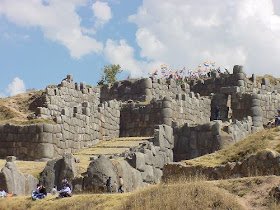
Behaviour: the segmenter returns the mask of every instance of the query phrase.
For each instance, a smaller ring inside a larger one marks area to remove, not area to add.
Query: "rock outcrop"
[[[4,190],[7,192],[13,192],[15,196],[16,195],[20,196],[25,195],[30,195],[33,190],[35,189],[38,182],[38,179],[33,176],[29,174],[25,175],[20,171],[16,165],[15,161],[15,157],[10,156],[5,160],[7,161],[5,165],[2,169],[0,173],[0,189]]]
[[[84,190],[89,191],[104,191],[105,184],[108,177],[111,177],[113,183],[117,182],[117,175],[116,170],[113,164],[109,158],[104,155],[100,155],[99,158],[91,162],[88,167],[86,175],[84,178]]]
[[[71,186],[73,180],[77,175],[77,170],[74,157],[70,154],[65,154],[60,158],[48,161],[46,166],[41,175],[40,181],[41,181],[44,186],[46,186],[47,191],[50,191],[53,187],[55,184],[60,190],[61,188],[61,182],[63,179],[67,179]]]

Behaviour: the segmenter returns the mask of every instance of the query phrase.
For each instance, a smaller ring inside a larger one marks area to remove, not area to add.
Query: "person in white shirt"
[[[66,184],[68,185],[64,185],[62,189],[58,192],[59,194],[58,198],[71,197],[71,190],[70,185]]]
[[[57,187],[55,185],[50,192],[51,195],[55,195],[58,194]]]

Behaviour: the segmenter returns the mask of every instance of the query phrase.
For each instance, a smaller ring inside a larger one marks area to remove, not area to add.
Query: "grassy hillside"
[[[257,76],[256,78],[258,83],[262,83],[262,79],[265,78],[269,79],[271,84],[275,84],[276,81],[280,81],[280,78],[276,78],[271,75],[267,74],[263,75],[265,76]]]
[[[266,130],[253,134],[244,139],[239,141],[233,145],[226,148],[213,153],[196,158],[191,160],[181,161],[187,165],[195,165],[208,166],[212,167],[227,163],[228,162],[241,161],[249,157],[253,154],[255,154],[263,150],[267,149],[271,149],[280,152],[280,128],[273,128],[275,129]]]
[[[40,209],[47,210],[89,210],[93,209],[126,210],[130,209],[133,210],[167,210],[172,209],[176,210],[191,209],[212,209],[219,210],[229,209],[233,210],[252,209],[271,209],[273,210],[280,209],[280,206],[274,201],[269,193],[273,187],[277,186],[280,181],[280,177],[274,176],[269,176],[265,177],[256,177],[242,178],[226,180],[208,181],[194,177],[196,179],[188,180],[179,180],[147,187],[132,193],[116,194],[87,194],[73,195],[72,197],[58,200],[53,196],[48,196],[42,200],[32,201],[29,196],[0,199],[0,210],[12,209],[23,210],[27,209],[34,210]]]
[[[37,209],[56,210],[75,209],[79,210],[100,209],[107,209],[122,210],[133,209],[138,210],[167,209],[165,210],[174,209],[232,209],[241,210],[245,208],[240,204],[239,204],[237,196],[231,194],[225,190],[217,187],[212,184],[203,181],[201,182],[169,184],[164,184],[148,187],[142,190],[137,191],[133,193],[115,194],[92,194],[74,195],[74,197],[57,200],[52,196],[47,197],[46,199],[35,201],[31,201],[30,197],[22,197],[6,198],[1,200],[0,210],[9,209],[15,209],[19,210],[28,209],[33,210]]]
[[[34,177],[38,177],[38,175],[42,172],[45,167],[47,162],[45,161],[25,161],[17,160],[16,163],[17,166],[22,173],[26,175],[29,174],[33,175]],[[0,171],[3,168],[6,162],[6,160],[4,159],[0,159]]]
[[[33,91],[20,94],[10,97],[4,98],[0,98],[0,124],[11,123],[15,124],[24,125],[40,123],[55,123],[51,120],[40,119],[28,120],[28,115],[33,114],[34,114],[36,107],[33,103],[36,99],[40,97],[43,91],[39,91]]]

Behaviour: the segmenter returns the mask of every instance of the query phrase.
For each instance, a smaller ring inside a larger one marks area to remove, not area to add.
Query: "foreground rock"
[[[50,191],[53,187],[55,184],[60,190],[61,188],[61,182],[63,179],[67,179],[71,186],[72,181],[77,174],[77,169],[75,164],[75,160],[72,154],[66,154],[61,158],[60,158],[48,161],[46,166],[44,170],[41,175],[41,179],[42,184],[46,187],[47,191]]]
[[[114,166],[108,157],[101,155],[99,158],[91,162],[88,167],[86,176],[84,178],[84,190],[97,191],[104,191],[105,189],[105,184],[108,177],[111,177],[113,183],[117,182],[117,175],[116,170]]]
[[[0,173],[0,189],[10,193],[12,192],[16,195],[21,196],[26,195],[30,195],[33,190],[35,189],[38,182],[38,179],[33,176],[29,174],[28,175],[24,175],[17,167],[14,161],[15,161],[16,158],[12,156],[8,156],[6,160],[7,161],[5,165],[2,169]]]

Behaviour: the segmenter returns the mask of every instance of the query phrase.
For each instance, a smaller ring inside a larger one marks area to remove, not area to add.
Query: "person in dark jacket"
[[[107,193],[112,193],[112,181],[110,176],[106,181]]]
[[[46,189],[43,185],[39,185],[38,183],[36,190],[33,191],[31,197],[32,195],[32,200],[36,200],[45,198],[47,195]]]
[[[277,110],[278,114],[275,119],[275,127],[276,127],[280,126],[280,109]]]
[[[220,118],[220,108],[221,107],[217,106],[215,107],[216,119],[216,120],[220,120],[221,116]]]

